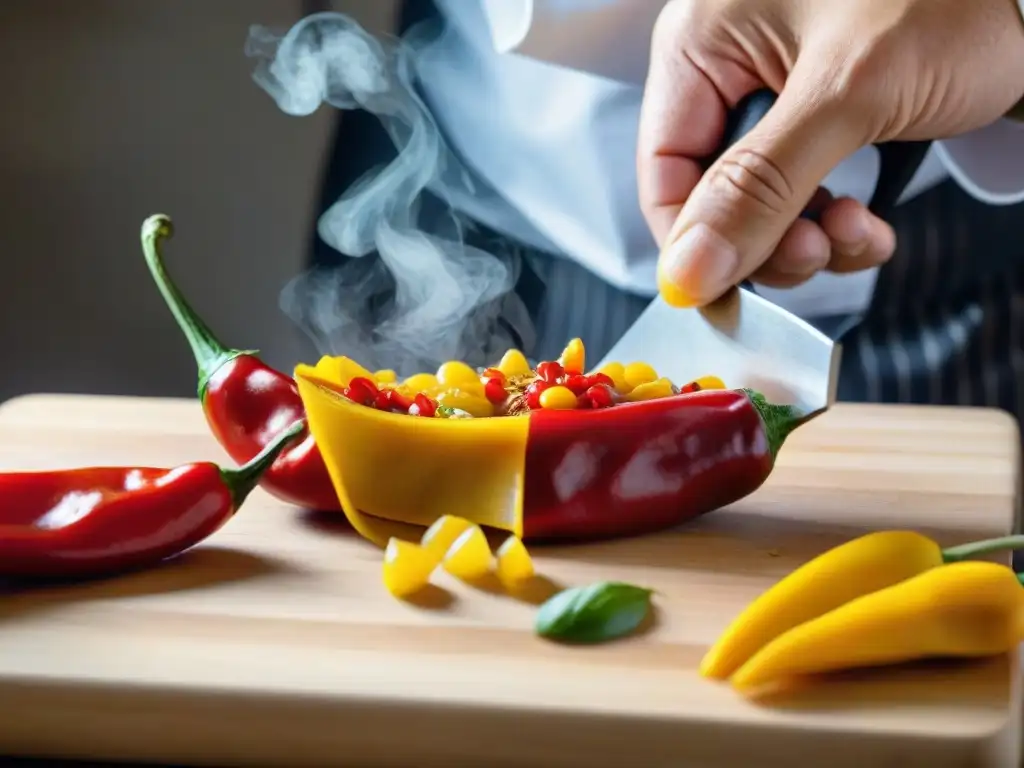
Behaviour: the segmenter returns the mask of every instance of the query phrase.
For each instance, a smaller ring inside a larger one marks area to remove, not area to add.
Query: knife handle
[[[869,210],[880,218],[887,220],[904,191],[923,161],[931,145],[932,141],[913,141],[907,142],[895,141],[873,145],[879,153],[880,167],[875,189],[869,202]],[[775,102],[776,96],[772,91],[765,89],[756,92],[743,99],[727,116],[724,138],[719,148],[709,160],[708,165],[718,158],[724,151],[751,130],[767,113]]]

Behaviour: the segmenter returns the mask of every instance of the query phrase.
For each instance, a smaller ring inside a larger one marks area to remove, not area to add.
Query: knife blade
[[[607,354],[598,367],[612,360],[623,362],[641,360],[652,364],[660,374],[680,385],[707,375],[719,376],[730,388],[748,387],[762,393],[772,402],[796,406],[810,418],[831,406],[835,401],[842,346],[799,318],[749,290],[736,287],[713,303],[698,309],[675,309],[658,296]]]
[[[706,375],[718,376],[731,388],[749,387],[763,393],[771,401],[801,408],[807,420],[827,410],[836,400],[842,345],[803,320],[744,287],[735,287],[711,304],[701,308],[677,310],[658,296],[604,357],[597,368],[611,361],[626,362],[644,360],[663,375],[680,385]],[[892,142],[875,146],[879,153],[880,169],[869,207],[879,217],[887,217],[927,154],[931,142]],[[775,94],[761,90],[744,99],[729,116],[723,142],[716,156],[755,126],[774,104]]]

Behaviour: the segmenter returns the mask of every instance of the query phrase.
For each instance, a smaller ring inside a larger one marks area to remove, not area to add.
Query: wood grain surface
[[[1019,456],[1016,429],[1007,416],[989,410],[841,405],[792,436],[770,481],[752,497],[674,532],[627,541],[534,550],[539,569],[556,586],[617,578],[657,589],[658,618],[645,633],[627,641],[586,650],[549,644],[531,635],[534,605],[441,578],[416,606],[389,598],[380,584],[380,553],[331,520],[300,512],[257,491],[234,520],[204,546],[156,569],[111,581],[0,594],[0,753],[224,765],[309,766],[644,766],[1014,766],[1019,761],[1021,717],[1017,654],[970,664],[933,664],[839,677],[783,699],[756,705],[696,676],[696,664],[726,623],[763,589],[825,548],[872,529],[909,526],[949,544],[1011,532],[1017,505]],[[168,464],[224,457],[192,401],[37,395],[0,406],[0,467],[28,469],[94,464]],[[382,467],[382,481],[401,466]]]

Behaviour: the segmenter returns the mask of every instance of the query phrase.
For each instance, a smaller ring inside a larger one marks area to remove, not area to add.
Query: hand
[[[893,229],[852,198],[834,199],[818,185],[836,165],[865,145],[882,141],[934,139],[966,132],[994,122],[1024,94],[1024,25],[1015,0],[671,0],[657,21],[641,118],[638,163],[640,197],[645,216],[662,249],[658,268],[659,286],[666,301],[679,307],[709,303],[746,277],[770,286],[794,286],[823,270],[846,273],[885,263],[896,247]],[[711,155],[721,143],[726,112],[745,96],[766,86],[779,94],[776,104],[760,123],[702,174],[700,159]],[[812,202],[820,211],[820,224],[797,217]]]

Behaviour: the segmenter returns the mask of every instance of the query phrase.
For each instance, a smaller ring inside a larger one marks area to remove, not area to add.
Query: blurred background
[[[301,0],[5,0],[0,4],[0,70],[5,73],[3,118],[0,122],[0,260],[0,400],[32,391],[190,396],[195,394],[195,368],[187,346],[153,284],[140,254],[139,227],[147,215],[160,211],[173,217],[177,230],[166,251],[168,268],[187,296],[226,344],[259,348],[268,362],[286,369],[316,353],[278,306],[278,292],[304,265],[315,224],[314,211],[326,151],[338,112],[322,110],[308,119],[287,117],[251,79],[253,64],[243,53],[250,23],[287,28],[309,11]],[[387,29],[395,11],[393,0],[324,0],[321,6],[351,15],[372,32]]]

